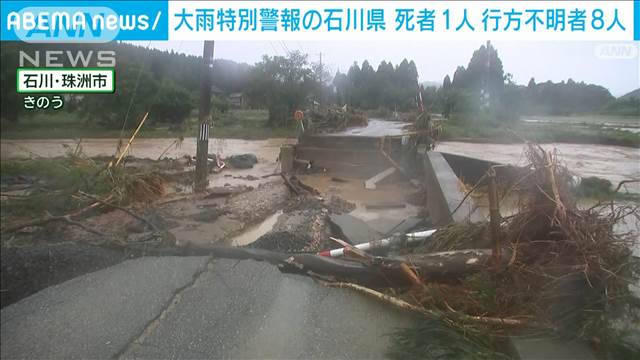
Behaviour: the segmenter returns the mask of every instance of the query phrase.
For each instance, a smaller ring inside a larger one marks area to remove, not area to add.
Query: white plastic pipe
[[[391,237],[360,244],[353,246],[355,248],[365,251],[371,250],[373,248],[385,248],[391,245],[394,239],[395,238]],[[423,240],[429,237],[438,230],[436,229],[423,231],[405,234],[406,242],[414,242]],[[322,251],[317,254],[321,256],[332,257],[339,257],[344,256],[345,248],[340,248],[336,249]]]

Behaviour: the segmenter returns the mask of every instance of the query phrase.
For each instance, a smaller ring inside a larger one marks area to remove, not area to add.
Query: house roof
[[[212,84],[211,87],[211,92],[216,94],[220,94],[225,92],[219,88],[215,85]]]

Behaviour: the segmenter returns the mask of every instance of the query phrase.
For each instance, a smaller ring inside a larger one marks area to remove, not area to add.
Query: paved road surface
[[[324,288],[306,277],[282,274],[273,266],[261,262],[211,259],[201,257],[183,258],[166,257],[129,260],[116,266],[83,276],[44,290],[3,309],[1,313],[1,358],[152,358],[382,358],[388,343],[387,334],[395,328],[412,324],[409,316],[349,290]]]
[[[366,127],[350,127],[343,131],[334,133],[329,133],[324,135],[331,136],[365,136],[370,137],[393,136],[402,135],[408,132],[404,129],[408,124],[408,123],[396,121],[389,121],[380,119],[370,118]]]

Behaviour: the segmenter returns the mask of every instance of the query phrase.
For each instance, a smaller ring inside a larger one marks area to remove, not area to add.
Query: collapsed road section
[[[632,275],[631,235],[615,233],[614,225],[638,210],[631,207],[578,209],[571,194],[572,178],[553,153],[532,145],[526,148],[530,166],[503,173],[491,165],[472,187],[462,182],[444,155],[431,150],[430,135],[401,123],[392,123],[393,134],[367,133],[367,128],[339,133],[315,133],[311,125],[296,144],[282,144],[278,160],[246,155],[239,158],[251,160],[237,165],[235,155],[213,158],[211,178],[230,182],[193,194],[186,186],[193,169],[191,158],[153,160],[125,157],[122,165],[105,172],[110,157],[87,157],[77,145],[72,157],[16,160],[16,169],[33,171],[7,181],[3,206],[23,207],[26,199],[58,204],[42,217],[13,219],[1,229],[10,244],[42,249],[74,243],[119,254],[121,264],[62,283],[64,276],[48,278],[46,272],[63,274],[76,262],[52,261],[49,268],[12,267],[3,273],[2,341],[2,356],[10,357],[30,351],[35,358],[55,353],[61,357],[154,357],[171,352],[178,357],[294,357],[335,357],[349,348],[354,357],[379,357],[389,343],[380,339],[395,326],[434,321],[456,334],[467,333],[458,341],[483,336],[502,338],[530,333],[571,331],[570,325],[605,315],[606,306],[628,306],[627,273]],[[45,164],[61,164],[104,184],[90,191],[73,184],[55,183],[54,175],[43,171]],[[119,333],[92,331],[96,323],[122,321],[119,315],[125,308],[141,316],[130,316]],[[502,217],[499,204],[510,192],[520,199],[516,215]],[[487,344],[484,350],[509,355],[519,344]],[[394,345],[429,330],[419,327],[397,335]],[[578,346],[590,355],[585,343],[603,335],[587,331],[579,338]],[[181,277],[171,284],[155,280],[163,271]],[[487,197],[488,219],[483,216],[475,200]],[[55,330],[68,314],[73,314],[65,331]],[[25,283],[35,269],[40,284]],[[284,341],[273,334],[287,334],[297,341]],[[44,339],[38,330],[59,335]],[[329,312],[340,320],[323,320]],[[610,328],[609,336],[625,329]],[[73,301],[63,294],[78,294]],[[97,307],[105,311],[87,315]],[[41,191],[59,185],[58,191]],[[14,296],[5,305],[5,294]],[[68,271],[68,279],[80,273]],[[377,129],[384,122],[371,122]],[[29,313],[29,322],[20,320]]]

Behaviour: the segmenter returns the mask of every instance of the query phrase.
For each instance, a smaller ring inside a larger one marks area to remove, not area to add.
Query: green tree
[[[79,106],[82,113],[88,122],[96,122],[108,128],[116,129],[124,127],[130,129],[136,127],[140,118],[148,111],[150,110],[158,91],[158,84],[151,75],[149,71],[140,66],[133,65],[126,68],[123,67],[116,77],[116,89],[114,94],[89,94],[85,95]]]
[[[532,77],[529,82],[527,86],[528,89],[530,90],[534,89],[536,85],[535,81],[536,80]]]
[[[0,89],[2,96],[0,96],[1,119],[13,123],[17,122],[22,111],[22,103],[23,97],[16,92],[16,64],[18,64],[18,50],[17,43],[11,42],[7,43],[3,41],[0,56]]]
[[[347,84],[347,92],[346,90],[347,97],[347,101],[349,105],[359,107],[361,102],[360,97],[360,90],[358,87],[361,82],[361,70],[357,62],[354,62],[352,66],[348,69],[347,76],[348,81]]]
[[[445,91],[449,90],[450,89],[452,85],[451,80],[449,76],[450,75],[446,75],[443,81],[442,89]]]
[[[597,112],[605,109],[613,103],[615,99],[606,88],[596,85],[579,82],[569,79],[565,82],[554,83],[549,81],[543,83],[535,84],[532,78],[527,87],[527,96],[529,104],[528,112],[531,114],[550,115],[567,115]]]
[[[498,119],[511,119],[515,117],[507,114],[515,109],[508,106],[504,96],[505,82],[511,85],[513,77],[509,74],[505,75],[502,63],[497,50],[488,42],[474,52],[466,68],[459,65],[454,73],[451,85],[443,86],[443,111],[446,117],[453,113],[462,113],[466,117],[494,121]]]
[[[155,100],[151,105],[151,115],[154,121],[169,123],[174,128],[182,128],[186,119],[190,114],[194,107],[194,102],[191,95],[188,91],[169,80],[165,80],[161,85]]]
[[[268,126],[285,126],[295,110],[304,107],[314,88],[312,72],[307,60],[307,56],[298,51],[294,51],[285,56],[264,56],[261,62],[256,64],[251,75],[252,80],[248,88],[247,94],[254,104],[266,106],[269,112]]]
[[[393,64],[382,61],[378,67],[376,74],[377,81],[376,88],[377,92],[375,102],[388,108],[393,108],[395,104],[397,95],[397,82],[395,78],[395,70]]]
[[[356,62],[351,66],[345,77],[343,74],[335,74],[334,83],[337,93],[341,95],[348,105],[365,109],[373,109],[380,108],[408,110],[414,106],[414,101],[418,88],[418,77],[417,68],[414,62],[405,59],[395,68],[392,63],[382,60],[376,71],[367,60],[363,61],[361,68]]]
[[[335,89],[336,93],[336,102],[339,106],[348,102],[348,94],[349,82],[347,75],[342,73],[338,71],[335,76],[332,83]]]

